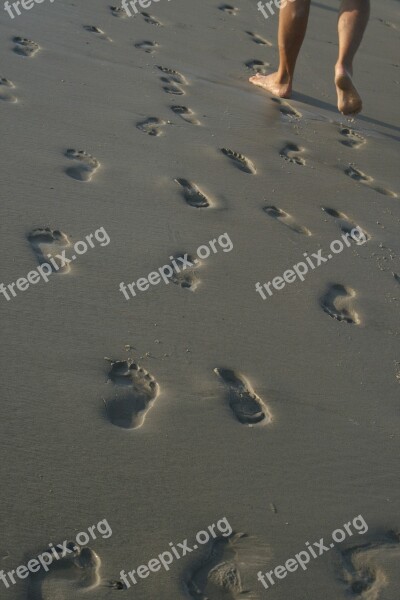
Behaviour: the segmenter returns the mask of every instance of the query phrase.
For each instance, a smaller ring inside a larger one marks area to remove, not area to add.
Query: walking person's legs
[[[290,0],[280,8],[279,17],[279,29],[278,34],[279,56],[280,61],[278,71],[267,76],[263,76],[258,74],[250,78],[250,82],[265,89],[278,97],[287,98],[291,96],[293,77],[297,58],[304,39],[307,27],[310,5],[310,0]]]
[[[370,7],[369,0],[342,0],[338,22],[339,54],[337,62],[335,66],[335,81],[338,99],[338,110],[344,114],[355,114],[361,111],[362,105],[361,98],[352,82],[353,68],[353,60],[362,40],[369,19]]]

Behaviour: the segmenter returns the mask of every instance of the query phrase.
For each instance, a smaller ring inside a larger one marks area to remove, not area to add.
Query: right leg
[[[288,0],[286,4],[282,3],[279,16],[279,23],[278,40],[280,61],[278,71],[267,76],[263,76],[258,74],[250,78],[250,82],[265,89],[278,97],[287,98],[291,97],[293,79],[295,67],[298,55],[304,39],[307,27],[310,5],[310,0]]]

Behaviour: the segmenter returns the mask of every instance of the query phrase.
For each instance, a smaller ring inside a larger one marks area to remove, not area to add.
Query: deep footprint
[[[119,395],[106,402],[106,409],[108,417],[113,425],[126,429],[136,429],[143,425],[146,415],[153,405],[159,393],[159,386],[153,377],[146,371],[130,359],[127,360],[111,362],[111,369],[109,373],[109,380],[120,389]]]
[[[111,14],[112,12],[113,16],[121,18],[127,18],[128,16],[127,12],[121,5],[120,7],[114,6],[110,6]]]
[[[167,124],[163,120],[156,117],[150,117],[144,121],[136,123],[136,126],[138,129],[151,136],[159,136],[163,134],[161,127]]]
[[[294,221],[293,217],[281,209],[274,206],[267,206],[262,209],[271,217],[274,218],[284,225],[288,227],[297,233],[308,236],[312,235],[309,229],[303,226],[299,225]]]
[[[143,17],[145,22],[152,25],[157,26],[162,26],[162,23],[159,21],[154,17],[148,13],[144,12],[140,12]]]
[[[32,57],[39,51],[40,47],[37,43],[31,40],[17,36],[13,38],[14,43],[16,44],[14,48],[14,52],[20,55],[27,57]]]
[[[328,290],[320,300],[320,304],[323,310],[330,316],[340,322],[345,322],[351,324],[360,324],[360,319],[358,315],[352,307],[352,300],[356,295],[355,291],[352,289],[339,284],[334,284],[329,286]]]
[[[366,143],[366,139],[360,134],[354,130],[345,126],[344,128],[341,128],[339,132],[345,139],[340,140],[341,144],[353,148],[358,148]]]
[[[242,376],[229,369],[221,368],[215,368],[214,373],[219,376],[228,388],[229,393],[228,396],[229,405],[239,422],[246,425],[267,424],[271,422],[272,418],[268,409],[263,401],[254,391],[250,383]]]
[[[83,150],[68,149],[64,155],[68,158],[77,161],[77,166],[67,168],[66,173],[75,180],[86,182],[90,181],[100,165],[98,160]]]
[[[338,221],[338,224],[342,232],[350,235],[353,229],[358,228],[359,231],[364,234],[366,240],[370,239],[368,235],[362,228],[351,221],[348,216],[341,212],[331,208],[326,207],[322,207],[322,210],[327,214]],[[350,241],[355,241],[351,236],[349,236]]]
[[[179,253],[173,256],[175,262],[175,266],[171,260],[171,266],[173,269],[174,273],[171,279],[172,282],[184,289],[187,289],[191,291],[195,291],[200,283],[200,279],[197,275],[196,269],[201,263],[198,259],[189,254]],[[185,259],[193,265],[191,266],[186,266],[184,261],[180,260],[180,258]],[[176,264],[180,270],[180,272],[176,272],[176,268]]]
[[[232,150],[225,148],[221,148],[221,152],[226,156],[233,162],[235,166],[246,173],[251,174],[256,174],[256,169],[254,165],[251,160],[244,156],[244,155]]]
[[[225,4],[223,4],[218,7],[220,11],[226,12],[231,15],[236,16],[239,11],[239,9],[231,5]]]
[[[164,73],[165,77],[162,81],[174,82],[183,85],[187,85],[187,81],[183,75],[177,71],[166,67],[161,66],[157,66],[158,69],[163,73]]]
[[[303,166],[305,166],[306,162],[299,154],[305,150],[293,143],[289,143],[280,151],[280,156],[284,158],[286,161]]]
[[[343,578],[349,587],[349,592],[361,599],[379,600],[385,598],[398,598],[398,591],[400,584],[398,566],[400,558],[400,536],[398,532],[390,531],[376,542],[372,542],[349,548],[342,552]]]
[[[254,33],[250,31],[246,31],[246,32],[251,38],[254,42],[261,45],[265,45],[272,46],[272,43],[269,41]]]
[[[62,556],[62,548],[55,548],[60,550],[58,560],[54,559],[47,573],[42,570],[37,573],[32,575],[29,579],[28,600],[52,600],[76,597],[81,593],[96,588],[100,582],[100,578],[99,574],[101,562],[97,554],[88,547],[81,548],[72,542],[69,542],[67,546],[72,552]]]
[[[61,254],[63,249],[67,248],[71,245],[67,235],[59,230],[52,230],[49,228],[40,228],[32,230],[28,235],[27,238],[33,249],[37,257],[39,264],[48,263],[52,267],[52,271],[60,274],[64,274],[70,272],[70,267],[69,263],[65,264],[63,259],[56,256],[59,252]],[[50,257],[56,262],[57,268],[50,262]]]
[[[397,198],[397,194],[389,189],[378,186],[373,183],[374,179],[367,175],[350,165],[344,172],[348,176],[352,179],[358,182],[366,185],[370,187],[375,191],[383,195]]]
[[[196,125],[200,125],[200,123],[194,116],[195,113],[190,109],[184,106],[178,105],[174,105],[170,107],[173,112],[178,115],[185,121],[191,124]]]
[[[272,557],[269,547],[262,545],[253,538],[243,533],[237,533],[229,536],[216,538],[213,542],[209,553],[189,574],[185,583],[187,592],[193,600],[254,600],[259,597],[252,590],[248,589],[246,583],[254,581],[254,573],[264,562]]]
[[[156,42],[145,40],[137,43],[136,42],[135,47],[142,50],[147,53],[151,54],[154,53],[159,44]]]
[[[9,80],[5,78],[0,78],[0,100],[6,102],[13,103],[17,102],[17,98],[9,91],[16,88],[12,81]]]
[[[191,206],[195,208],[204,208],[209,207],[211,203],[205,194],[199,189],[197,185],[185,179],[181,178],[178,178],[174,180],[181,186],[183,195],[187,203]]]

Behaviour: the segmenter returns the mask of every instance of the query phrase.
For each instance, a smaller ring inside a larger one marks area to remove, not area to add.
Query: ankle
[[[344,74],[342,73],[349,74],[351,77],[353,74],[353,69],[352,64],[341,62],[338,61],[335,66],[335,72],[339,74]]]

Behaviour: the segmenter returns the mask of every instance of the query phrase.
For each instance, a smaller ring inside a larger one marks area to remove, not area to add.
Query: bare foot
[[[272,94],[278,97],[283,98],[291,98],[292,86],[290,81],[282,82],[282,80],[279,76],[279,79],[277,71],[267,76],[263,75],[257,74],[249,78],[249,81],[254,84],[265,89]]]
[[[362,101],[360,96],[352,82],[351,75],[343,66],[336,66],[335,71],[335,82],[338,100],[338,110],[345,115],[350,115],[359,113],[362,108]]]

